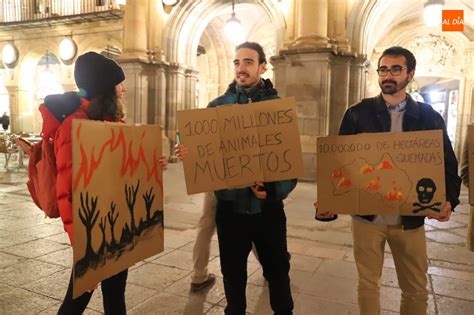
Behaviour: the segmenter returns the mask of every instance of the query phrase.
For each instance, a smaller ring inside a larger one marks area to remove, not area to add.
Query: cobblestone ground
[[[40,210],[35,208],[26,189],[26,171],[13,161],[8,170],[3,169],[4,161],[2,153],[0,164],[0,314],[55,314],[66,289],[71,268],[72,252],[60,221],[44,218]],[[222,314],[225,301],[219,262],[217,239],[213,239],[210,268],[218,277],[215,285],[205,292],[191,293],[189,288],[192,265],[192,249],[203,195],[186,196],[181,164],[172,164],[165,176],[165,251],[134,266],[129,274],[126,296],[129,314]],[[312,203],[316,193],[316,185],[312,183],[300,183],[287,201],[286,211],[288,219],[288,242],[291,255],[291,273],[292,289],[295,302],[295,314],[358,314],[356,287],[357,274],[352,252],[350,217],[343,215],[336,221],[327,224],[314,221]],[[474,254],[465,249],[465,238],[469,213],[467,202],[467,193],[463,190],[462,203],[449,222],[444,223],[428,220],[426,224],[430,264],[429,273],[429,314],[474,314]],[[254,257],[250,254],[248,269],[249,276],[247,290],[248,312],[252,314],[271,314],[268,296],[268,288],[263,279],[261,269]],[[383,314],[398,314],[400,296],[393,261],[387,248],[382,280],[381,295]],[[100,289],[95,292],[86,314],[102,313]]]

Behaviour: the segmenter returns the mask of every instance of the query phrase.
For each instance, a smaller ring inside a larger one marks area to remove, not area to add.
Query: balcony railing
[[[119,9],[116,0],[0,0],[0,23],[5,24],[57,18],[80,15],[92,13],[97,13]]]

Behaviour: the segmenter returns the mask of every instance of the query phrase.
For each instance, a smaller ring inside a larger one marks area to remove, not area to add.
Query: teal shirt
[[[225,94],[217,98],[209,103],[208,107],[214,107],[224,105],[245,104],[275,99],[279,98],[270,80],[263,79],[257,87],[248,91],[237,89],[235,81],[230,84],[228,89]],[[249,214],[254,214],[261,213],[265,200],[257,199],[249,186],[241,189],[227,189],[219,190],[214,192],[218,200],[233,202],[233,211],[238,213]],[[265,190],[267,193],[267,200],[272,200],[276,201],[285,199],[296,186],[297,179],[286,180],[264,183]]]

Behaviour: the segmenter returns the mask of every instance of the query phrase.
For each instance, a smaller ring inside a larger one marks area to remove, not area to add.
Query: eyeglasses
[[[402,71],[403,70],[407,69],[407,68],[399,66],[394,66],[390,68],[390,69],[386,67],[379,68],[376,70],[379,76],[386,76],[390,71],[391,75],[396,76],[400,75]]]

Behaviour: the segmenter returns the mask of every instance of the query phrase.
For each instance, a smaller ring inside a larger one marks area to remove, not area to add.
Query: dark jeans
[[[286,217],[283,209],[266,209],[262,213],[253,215],[239,214],[232,211],[225,202],[218,202],[216,220],[220,254],[221,269],[224,279],[224,286],[227,303],[224,314],[238,315],[246,313],[247,258],[254,242],[263,270],[264,276],[268,280],[271,306],[275,314],[292,314],[293,302],[291,293],[289,273],[290,265],[287,251],[286,230]]]
[[[113,276],[102,281],[101,284],[103,299],[104,314],[111,314],[116,315],[126,314],[125,295],[125,291],[128,269],[127,269]],[[73,276],[71,272],[71,276],[68,288],[63,302],[58,311],[58,315],[71,315],[82,314],[86,308],[88,304],[93,292],[87,292],[75,299],[72,298],[73,294]]]

